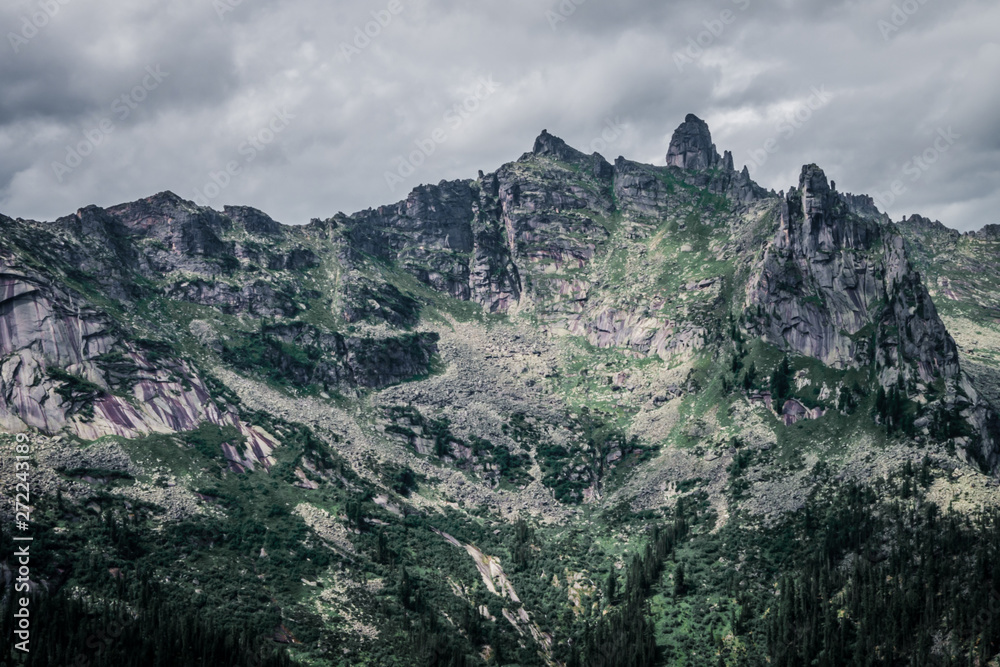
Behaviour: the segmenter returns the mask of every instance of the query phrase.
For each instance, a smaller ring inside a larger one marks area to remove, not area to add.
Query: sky
[[[777,191],[796,185],[802,164],[819,163],[841,191],[872,194],[894,220],[916,212],[964,231],[1000,222],[1000,4],[992,0],[770,0],[615,0],[354,0],[4,0],[0,13],[0,213],[47,221],[90,204],[108,206],[168,190],[216,209],[236,203],[260,208],[282,223],[296,224],[400,201],[417,184],[476,177],[528,152],[543,128],[583,151],[663,165],[672,132],[690,112],[708,121],[719,152],[731,149],[738,169],[746,163],[757,183]]]

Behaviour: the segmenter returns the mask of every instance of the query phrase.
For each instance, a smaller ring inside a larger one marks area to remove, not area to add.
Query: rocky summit
[[[674,166],[683,169],[703,170],[718,167],[722,161],[711,138],[711,134],[708,125],[703,120],[692,114],[688,114],[684,122],[674,131],[666,157],[667,166]],[[729,172],[733,169],[732,157],[730,153],[726,158]]]
[[[0,415],[3,660],[12,660],[19,597],[31,595],[33,640],[48,653],[24,664],[153,665],[917,665],[992,664],[1000,650],[1000,617],[992,612],[1000,563],[1000,234],[995,224],[965,235],[916,214],[893,223],[867,195],[841,193],[815,163],[781,194],[763,188],[714,145],[707,123],[690,114],[672,135],[663,167],[583,153],[543,129],[528,153],[477,178],[417,186],[403,201],[293,227],[246,206],[202,207],[169,192],[107,208],[89,206],[47,223],[0,216]],[[33,560],[26,576],[12,554],[29,534]]]

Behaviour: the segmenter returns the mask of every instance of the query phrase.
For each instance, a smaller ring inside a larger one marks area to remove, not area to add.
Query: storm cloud
[[[475,177],[523,154],[543,128],[585,151],[662,165],[671,133],[689,112],[708,121],[718,150],[732,150],[738,168],[746,163],[759,184],[780,191],[796,183],[801,164],[816,162],[845,191],[874,194],[893,219],[917,212],[965,231],[1000,221],[1000,85],[999,4],[982,0],[844,0],[821,3],[753,0],[600,2],[596,0],[369,0],[365,2],[302,0],[148,0],[122,4],[101,0],[16,0],[0,7],[0,211],[15,218],[52,219],[90,203],[106,206],[168,190],[219,209],[225,204],[252,204],[289,225],[397,201],[419,183]]]

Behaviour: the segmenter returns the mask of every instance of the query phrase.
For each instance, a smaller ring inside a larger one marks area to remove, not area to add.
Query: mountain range
[[[818,165],[805,165],[786,193],[764,189],[713,144],[708,124],[690,114],[673,134],[663,167],[585,154],[544,130],[523,156],[477,178],[417,186],[402,202],[292,226],[243,205],[213,210],[168,192],[108,208],[89,206],[51,222],[0,217],[0,372],[1,512],[14,518],[18,478],[14,444],[31,441],[33,648],[25,664],[152,665],[839,665],[989,664],[1000,651],[998,493],[1000,446],[1000,225],[963,234],[915,214],[894,223],[868,195],[841,193]],[[17,565],[4,560],[4,641],[13,636]],[[5,520],[3,555],[14,553],[17,530]]]

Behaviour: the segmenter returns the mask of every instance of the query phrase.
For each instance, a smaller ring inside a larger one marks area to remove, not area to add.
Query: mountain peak
[[[587,157],[584,153],[573,148],[560,138],[550,134],[547,130],[543,129],[540,135],[536,138],[532,152],[534,155],[545,156],[550,156],[567,161],[571,161]]]
[[[799,182],[799,190],[801,194],[804,215],[808,218],[814,218],[824,221],[832,206],[830,185],[824,171],[814,163],[802,166]]]
[[[803,166],[800,174],[799,187],[804,193],[808,192],[818,195],[824,194],[830,191],[830,185],[822,168],[815,164],[808,164]]]
[[[177,206],[194,202],[189,202],[170,190],[166,190],[141,200],[146,203],[152,204]]]
[[[710,130],[706,122],[693,114],[687,114],[684,122],[674,131],[666,158],[667,166],[675,166],[685,169],[703,170],[719,166],[722,160],[712,142]]]

